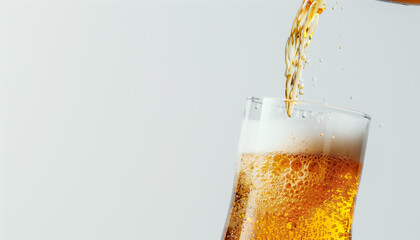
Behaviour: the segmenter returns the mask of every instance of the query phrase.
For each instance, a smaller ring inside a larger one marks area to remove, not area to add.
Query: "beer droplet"
[[[324,136],[324,133],[320,133],[320,136]]]
[[[310,63],[310,59],[306,59],[306,64],[309,64]]]
[[[318,77],[313,77],[312,79],[313,83],[314,88],[315,87],[318,79],[316,78]]]
[[[303,89],[304,87],[304,83],[302,82],[303,83],[299,83],[298,86],[299,89]]]
[[[300,89],[299,94],[302,95],[304,94],[304,90],[302,89]]]
[[[342,48],[342,46],[339,46],[340,51]]]
[[[302,114],[302,118],[306,118],[308,115],[308,113],[307,112],[303,112]]]

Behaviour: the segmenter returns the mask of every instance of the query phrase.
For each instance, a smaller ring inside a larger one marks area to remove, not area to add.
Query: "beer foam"
[[[335,113],[302,115],[298,110],[293,118],[284,117],[274,118],[270,116],[265,117],[262,112],[258,119],[245,119],[242,129],[242,133],[239,148],[240,154],[249,153],[253,153],[282,152],[295,154],[302,153],[306,153],[330,155],[343,155],[358,159],[363,157],[366,134],[368,123],[366,119],[340,113]]]

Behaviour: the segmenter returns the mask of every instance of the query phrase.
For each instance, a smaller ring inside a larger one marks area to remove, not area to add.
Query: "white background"
[[[112,240],[164,240],[220,239],[230,202],[240,127],[246,96],[282,97],[284,92],[284,47],[301,0],[151,0],[147,1],[111,0],[2,0],[0,4],[0,239],[9,240]],[[420,239],[420,198],[419,125],[420,7],[410,7],[369,0],[328,1],[328,8],[322,16],[307,55],[311,61],[305,69],[305,94],[301,99],[354,108],[368,113],[373,117],[354,223],[354,240],[391,239]]]

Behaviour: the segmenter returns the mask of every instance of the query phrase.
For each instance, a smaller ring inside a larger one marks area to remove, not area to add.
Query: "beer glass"
[[[363,113],[352,110],[301,101],[294,102],[295,106],[291,118],[286,115],[285,100],[273,98],[248,98],[246,106],[239,146],[239,159],[237,165],[232,201],[223,236],[223,240],[278,239],[305,239],[309,240],[322,239],[351,239],[351,233],[354,207],[362,169],[370,117]]]

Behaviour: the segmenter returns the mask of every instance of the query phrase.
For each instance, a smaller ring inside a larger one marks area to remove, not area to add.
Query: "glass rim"
[[[249,101],[261,102],[262,104],[264,101],[275,102],[279,102],[277,103],[283,102],[283,103],[287,101],[292,102],[296,104],[296,106],[302,105],[309,106],[315,106],[328,110],[333,110],[341,112],[358,116],[366,119],[370,121],[371,121],[371,119],[370,115],[360,111],[348,108],[332,105],[325,103],[318,103],[309,101],[295,100],[288,100],[284,98],[274,97],[247,97],[246,100]]]

